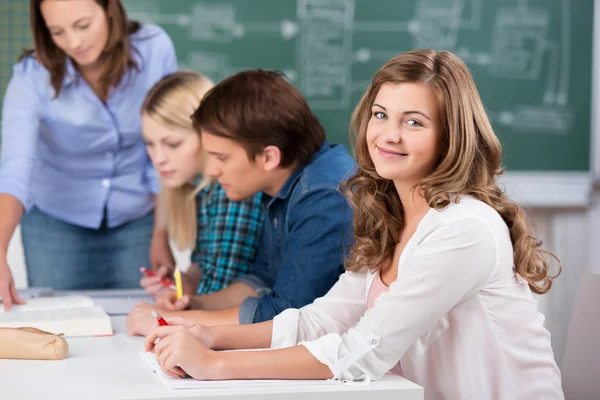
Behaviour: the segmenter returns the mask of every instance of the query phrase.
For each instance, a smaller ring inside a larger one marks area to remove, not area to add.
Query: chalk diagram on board
[[[399,53],[398,49],[387,49],[353,46],[353,38],[357,35],[369,33],[408,35],[414,48],[433,48],[453,51],[472,67],[483,69],[491,77],[521,81],[542,81],[544,88],[536,104],[516,104],[510,108],[488,110],[491,120],[505,129],[515,131],[567,134],[572,126],[575,110],[569,106],[569,83],[571,27],[569,0],[560,0],[560,22],[558,39],[550,38],[551,12],[538,4],[530,7],[527,0],[504,1],[495,11],[490,39],[487,48],[471,48],[459,42],[459,32],[481,30],[483,0],[419,0],[415,2],[414,13],[404,21],[376,20],[359,20],[355,16],[356,0],[296,0],[296,18],[276,21],[251,21],[239,16],[235,4],[224,1],[216,3],[199,1],[190,3],[189,13],[161,13],[156,3],[140,0],[127,0],[126,5],[131,16],[142,21],[186,28],[190,40],[226,44],[251,36],[278,37],[285,41],[294,42],[296,54],[295,64],[280,68],[291,82],[300,88],[313,108],[317,110],[352,109],[353,93],[364,90],[369,81],[352,80],[353,65],[369,63],[381,64]],[[181,66],[198,70],[218,80],[249,66],[235,65],[227,53],[193,50],[188,53]]]

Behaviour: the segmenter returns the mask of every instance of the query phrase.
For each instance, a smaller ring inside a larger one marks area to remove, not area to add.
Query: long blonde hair
[[[452,53],[429,50],[415,50],[400,55],[387,62],[375,75],[371,84],[354,111],[351,120],[351,133],[355,139],[355,151],[359,169],[356,175],[342,185],[342,189],[355,209],[354,222],[355,243],[346,262],[346,269],[355,271],[367,265],[377,270],[391,259],[401,232],[405,225],[403,208],[392,182],[378,176],[369,154],[366,138],[366,132],[371,113],[371,108],[381,86],[387,83],[423,83],[432,88],[439,104],[445,150],[439,163],[430,176],[418,184],[429,206],[439,210],[449,205],[452,195],[457,203],[462,195],[471,195],[492,207],[499,213],[509,228],[514,254],[514,264],[517,273],[527,280],[532,291],[539,294],[546,293],[552,285],[552,281],[560,272],[553,276],[549,274],[548,256],[556,258],[553,254],[541,249],[542,242],[532,233],[524,211],[516,204],[510,201],[496,183],[496,177],[503,173],[501,145],[492,128],[471,75],[466,65]]]
[[[142,107],[142,114],[147,115],[159,123],[168,126],[181,128],[188,130],[190,134],[199,134],[193,129],[191,116],[199,105],[203,97],[214,85],[207,77],[192,71],[179,71],[164,77],[154,85],[147,95]],[[198,192],[213,182],[205,175],[198,186],[189,183],[177,188],[169,188],[161,184],[161,189],[159,197],[159,208],[158,212],[159,224],[168,229],[169,235],[179,249],[192,248],[195,244],[197,233],[197,207],[195,199]]]

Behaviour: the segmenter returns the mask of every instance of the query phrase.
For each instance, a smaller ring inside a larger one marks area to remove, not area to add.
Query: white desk
[[[387,376],[382,380],[366,385],[338,385],[250,388],[190,390],[170,390],[139,360],[139,352],[142,348],[143,339],[130,337],[125,334],[125,317],[113,317],[113,329],[118,333],[111,337],[83,338],[68,338],[70,350],[67,360],[54,361],[0,360],[0,398],[9,400],[16,399],[113,399],[168,399],[173,398],[204,399],[267,400],[284,398],[288,400],[306,399],[317,395],[319,399],[325,396],[332,400],[354,400],[369,398],[380,400],[423,400],[423,388],[403,378],[395,376]]]

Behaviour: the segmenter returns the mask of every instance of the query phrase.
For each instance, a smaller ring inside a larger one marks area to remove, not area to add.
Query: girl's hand
[[[157,307],[145,302],[139,302],[134,308],[127,318],[127,324],[128,334],[132,336],[145,336],[153,327],[158,326],[158,323],[149,310],[154,308],[159,314],[163,315],[165,312]]]
[[[186,309],[190,307],[190,296],[186,294],[179,299],[177,299],[176,292],[171,290],[161,293],[156,299],[156,303],[157,307],[167,310],[172,311],[181,311]]]
[[[169,325],[176,326],[182,326],[186,328],[190,334],[202,343],[206,348],[212,349],[213,340],[213,336],[211,332],[211,327],[202,325],[192,321],[185,319],[181,317],[170,317],[165,319]]]
[[[173,273],[173,267],[161,266],[155,271],[156,276],[150,277],[143,275],[140,281],[140,286],[144,289],[145,293],[156,298],[163,295],[163,293],[169,292],[170,288],[162,282],[162,278],[172,279]]]
[[[146,351],[154,351],[158,362],[162,370],[169,376],[178,378],[187,375],[199,380],[210,380],[219,379],[217,364],[218,362],[218,354],[204,346],[199,340],[194,337],[186,327],[180,325],[178,326],[169,326],[157,327],[151,330],[145,341],[145,347]],[[154,344],[157,339],[159,339],[158,343]]]

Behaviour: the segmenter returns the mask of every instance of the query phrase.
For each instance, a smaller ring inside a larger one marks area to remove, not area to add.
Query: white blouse
[[[463,196],[458,204],[452,203],[440,212],[430,208],[400,256],[397,278],[375,302],[373,308],[366,310],[366,300],[374,275],[365,269],[358,272],[345,272],[325,296],[300,309],[288,309],[276,317],[273,322],[272,349],[302,344],[321,362],[328,366],[338,380],[378,379],[391,370],[424,387],[426,399],[508,399],[563,399],[560,372],[555,362],[548,331],[543,326],[544,319],[526,282],[513,269],[513,249],[507,225],[493,208],[471,197]]]

